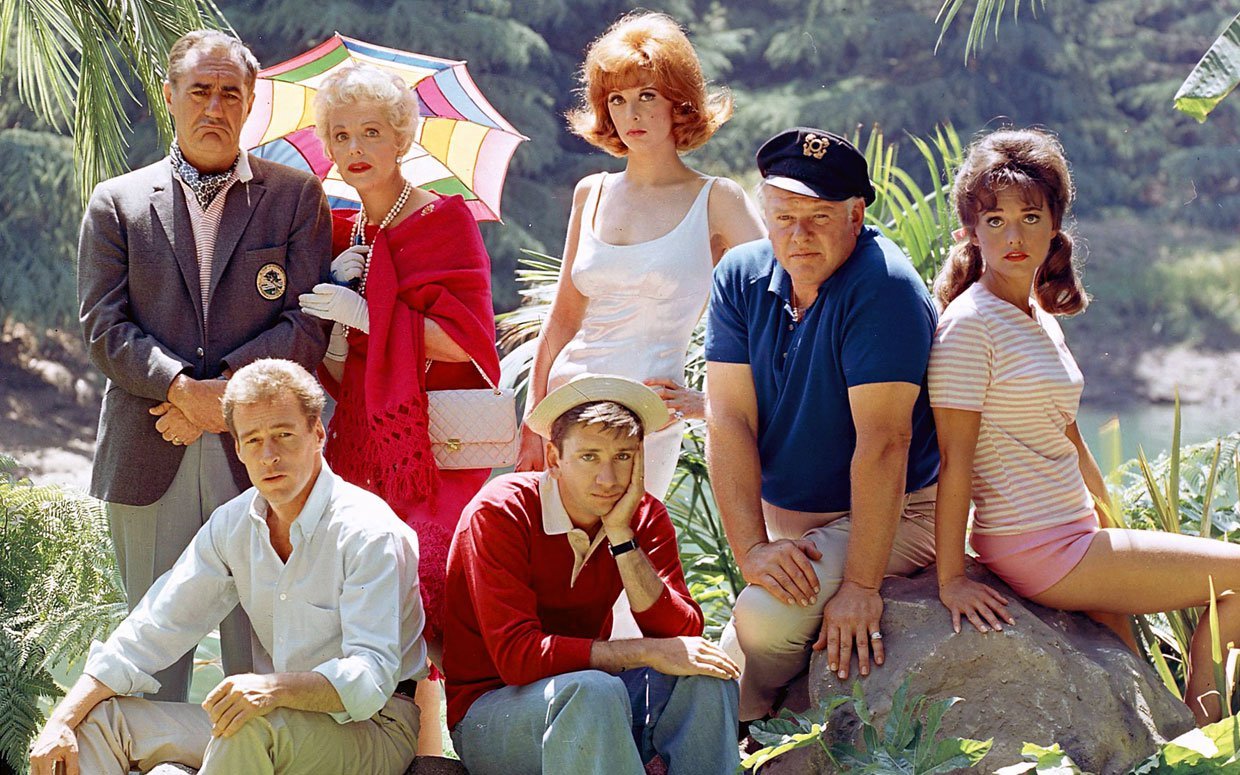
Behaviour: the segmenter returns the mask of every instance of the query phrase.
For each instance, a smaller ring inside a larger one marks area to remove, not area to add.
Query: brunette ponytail
[[[1089,301],[1073,259],[1074,242],[1069,232],[1061,230],[1052,240],[1049,254],[1045,262],[1039,267],[1034,279],[1034,290],[1039,305],[1044,311],[1058,315],[1074,315],[1084,310],[1088,305]]]
[[[942,268],[933,282],[933,294],[941,311],[957,297],[977,281],[981,276],[983,265],[979,249],[966,239],[952,246]]]

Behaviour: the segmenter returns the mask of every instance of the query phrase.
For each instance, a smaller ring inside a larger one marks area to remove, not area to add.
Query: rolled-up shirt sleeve
[[[339,601],[342,656],[328,660],[314,667],[313,671],[322,675],[335,687],[345,711],[329,714],[340,724],[366,720],[380,710],[392,695],[401,677],[406,629],[411,626],[418,641],[425,621],[417,575],[418,556],[415,539],[403,540],[397,533],[373,536],[346,559],[345,577]],[[421,678],[426,674],[423,669],[412,678]]]
[[[222,552],[223,536],[216,534],[219,524],[208,520],[173,566],[155,582],[131,613],[105,642],[92,644],[84,670],[120,695],[155,692],[161,687],[153,674],[167,667],[192,648],[238,604],[238,596],[235,584]]]

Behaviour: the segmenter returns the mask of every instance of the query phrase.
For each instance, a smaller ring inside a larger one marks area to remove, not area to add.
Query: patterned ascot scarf
[[[214,199],[227,184],[235,172],[240,154],[229,169],[223,172],[206,174],[200,172],[187,161],[183,157],[178,145],[174,140],[171,146],[170,155],[171,164],[180,179],[190,187],[202,209],[206,210]]]

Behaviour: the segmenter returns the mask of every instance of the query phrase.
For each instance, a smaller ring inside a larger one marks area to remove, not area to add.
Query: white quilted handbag
[[[440,469],[468,469],[506,467],[515,464],[520,441],[520,428],[517,418],[514,390],[497,387],[476,363],[471,360],[490,388],[439,390],[428,391],[429,434],[434,456]]]

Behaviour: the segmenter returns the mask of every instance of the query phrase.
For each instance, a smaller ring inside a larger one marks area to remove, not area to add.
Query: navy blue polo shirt
[[[852,386],[888,382],[907,382],[921,386],[913,411],[906,493],[927,486],[937,479],[939,457],[926,380],[929,351],[939,317],[926,287],[903,252],[874,228],[865,227],[851,256],[823,284],[800,324],[793,323],[791,312],[791,278],[777,262],[768,239],[746,243],[728,252],[714,271],[705,348],[707,361],[748,364],[752,372],[758,407],[758,447],[761,463],[763,500],[784,508],[815,512],[850,510],[850,465],[856,442],[847,391]]]

